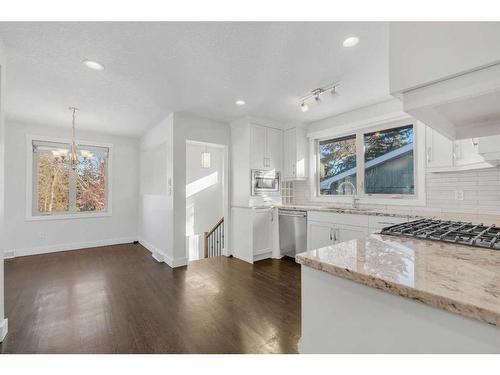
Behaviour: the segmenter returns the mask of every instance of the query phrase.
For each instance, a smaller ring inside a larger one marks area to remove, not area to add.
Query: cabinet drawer
[[[369,216],[369,227],[371,232],[380,230],[381,229],[389,226],[407,222],[408,218],[404,217],[400,217],[380,216]]]
[[[363,226],[368,227],[368,216],[360,214],[349,214],[329,212],[309,211],[308,214],[308,219],[312,221],[331,223],[351,225],[358,226]]]

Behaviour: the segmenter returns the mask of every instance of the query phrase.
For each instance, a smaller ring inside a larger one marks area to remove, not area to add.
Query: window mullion
[[[359,196],[364,196],[364,149],[363,132],[356,132],[356,162],[357,170],[356,168],[357,178],[357,184],[356,189]]]

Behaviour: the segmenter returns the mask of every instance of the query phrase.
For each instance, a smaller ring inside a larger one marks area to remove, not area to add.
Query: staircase
[[[205,258],[217,256],[222,256],[222,250],[224,247],[224,218],[221,218],[217,224],[208,232],[204,232],[204,256]]]

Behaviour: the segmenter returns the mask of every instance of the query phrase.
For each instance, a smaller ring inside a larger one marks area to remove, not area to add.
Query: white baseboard
[[[106,246],[129,243],[132,243],[138,239],[135,237],[123,237],[125,238],[110,239],[64,244],[51,245],[32,248],[17,249],[13,250],[7,250],[3,253],[11,256],[8,257],[16,257],[34,255],[73,250]]]
[[[176,258],[174,259],[170,257],[153,245],[147,241],[142,238],[139,238],[139,243],[147,249],[152,253],[152,257],[159,262],[164,262],[172,268],[180,267],[187,265],[187,261],[188,261],[186,257],[180,258]]]
[[[0,325],[0,344],[4,340],[7,334],[8,330],[8,319],[4,319],[2,323]]]
[[[188,262],[188,260],[186,257],[178,258],[173,258],[166,256],[165,257],[165,262],[172,268],[186,266]]]

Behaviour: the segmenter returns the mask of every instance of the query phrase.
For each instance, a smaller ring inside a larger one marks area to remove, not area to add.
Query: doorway
[[[228,208],[227,179],[228,174],[227,167],[227,146],[218,144],[187,140],[186,145],[186,249],[188,262],[214,256],[226,255],[227,241],[226,233]]]

